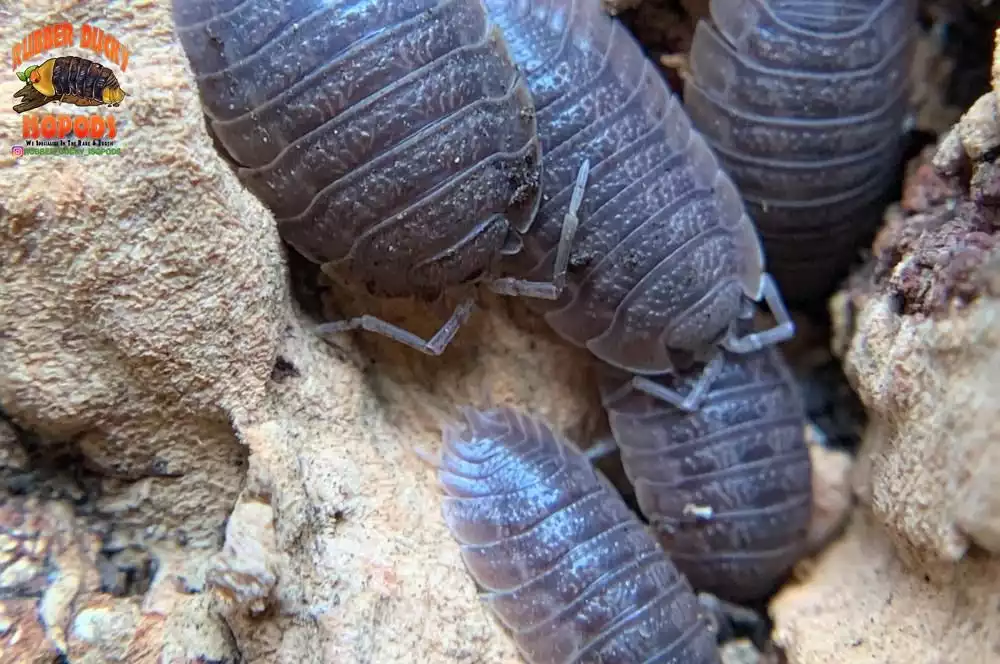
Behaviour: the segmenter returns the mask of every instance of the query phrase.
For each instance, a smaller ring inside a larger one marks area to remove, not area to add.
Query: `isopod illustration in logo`
[[[24,99],[12,108],[17,113],[33,110],[53,101],[68,103],[78,106],[99,106],[103,105],[118,106],[126,95],[111,69],[92,61],[77,56],[64,56],[49,59],[40,65],[32,65],[16,75],[27,84],[14,94],[14,98]]]

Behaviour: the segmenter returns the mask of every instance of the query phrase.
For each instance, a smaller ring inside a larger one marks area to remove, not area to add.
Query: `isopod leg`
[[[430,355],[440,355],[452,340],[461,326],[467,321],[475,305],[474,298],[469,298],[458,305],[448,320],[430,340],[426,340],[411,332],[373,316],[365,315],[347,320],[322,324],[316,328],[316,332],[321,335],[360,329],[377,333]]]
[[[412,448],[413,455],[420,461],[434,470],[438,470],[441,468],[442,460],[442,456],[440,452],[434,453],[422,447],[416,446]]]
[[[579,223],[578,213],[583,201],[590,168],[590,160],[585,160],[580,166],[569,206],[564,219],[557,251],[553,274],[553,285],[557,288],[556,298],[561,292],[565,283],[569,260],[573,244]]]
[[[720,599],[708,593],[698,593],[698,600],[715,632],[719,642],[727,641],[733,637],[735,631],[748,634],[754,645],[763,653],[767,650],[769,638],[769,628],[762,616],[755,611]]]
[[[774,279],[769,275],[764,275],[762,280],[761,289],[762,298],[768,305],[776,322],[775,326],[766,330],[748,333],[744,336],[737,336],[736,329],[732,327],[722,343],[723,347],[734,353],[743,354],[754,352],[766,347],[787,341],[795,335],[795,325],[789,313]]]
[[[585,191],[590,167],[589,160],[585,160],[579,169],[569,207],[564,217],[557,249],[552,282],[533,281],[510,277],[496,279],[490,283],[490,289],[498,294],[510,296],[524,296],[542,299],[557,300],[564,290],[570,255],[579,223],[578,213]]]
[[[681,410],[688,412],[694,412],[698,410],[708,391],[718,376],[724,365],[725,357],[721,349],[717,349],[713,354],[712,359],[706,364],[694,386],[687,395],[683,395],[679,392],[643,376],[634,376],[631,381],[631,387],[636,390],[669,403]]]
[[[618,445],[612,436],[607,436],[599,439],[592,445],[582,452],[587,459],[593,463],[604,457],[617,451]]]
[[[455,438],[462,427],[462,424],[430,404],[425,404],[425,414],[433,419],[442,437],[442,448],[434,452],[420,446],[415,446],[410,449],[418,460],[437,471],[441,469],[443,461],[443,448]]]

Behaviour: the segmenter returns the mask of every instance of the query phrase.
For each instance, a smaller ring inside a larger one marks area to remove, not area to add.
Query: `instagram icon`
[[[11,152],[14,158],[19,158],[23,156],[25,151],[23,146],[19,145],[12,146]]]

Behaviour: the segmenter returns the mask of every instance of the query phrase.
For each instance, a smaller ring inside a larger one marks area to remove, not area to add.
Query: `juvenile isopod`
[[[24,100],[12,108],[18,113],[34,110],[51,102],[56,101],[80,106],[119,105],[126,95],[112,70],[98,63],[76,56],[64,56],[48,59],[40,65],[31,65],[16,75],[26,85],[13,95]]]
[[[781,0],[711,0],[709,21],[699,22],[691,47],[684,100],[695,127],[705,135],[720,162],[736,182],[760,231],[771,268],[787,300],[800,304],[825,298],[846,273],[859,244],[879,222],[887,188],[898,169],[908,97],[908,79],[916,29],[916,0],[828,0],[821,2],[789,2]]]
[[[738,603],[763,599],[782,579],[803,554],[812,505],[812,480],[810,458],[805,441],[805,410],[797,385],[776,347],[750,354],[727,354],[722,368],[697,413],[683,412],[631,386],[627,376],[607,370],[602,377],[603,400],[625,472],[636,493],[636,500],[665,549],[696,590]],[[695,378],[669,377],[670,387],[682,393],[696,385]]]
[[[694,131],[678,97],[670,92],[661,74],[624,26],[603,13],[600,0],[485,0],[492,16],[504,30],[513,57],[523,70],[535,101],[538,131],[545,157],[541,203],[536,222],[525,237],[526,251],[508,261],[534,280],[552,271],[566,215],[576,189],[574,180],[580,159],[588,160],[590,171],[578,217],[564,296],[543,314],[553,329],[566,340],[587,348],[602,361],[637,375],[663,375],[675,370],[679,353],[697,355],[722,346],[736,352],[747,352],[791,338],[795,330],[776,286],[764,270],[764,257],[758,237],[739,194],[700,135]],[[737,335],[737,322],[765,299],[778,320],[774,329]]]
[[[553,298],[560,292],[564,268],[534,283],[515,276],[497,278],[495,267],[501,256],[519,253],[538,206],[541,156],[531,96],[509,55],[503,35],[489,17],[481,0],[369,0],[355,4],[320,0],[174,0],[174,17],[178,35],[192,66],[209,127],[243,183],[272,211],[284,240],[328,273],[362,285],[379,296],[412,296],[428,300],[483,280],[501,293]],[[448,321],[430,341],[371,316],[326,324],[323,333],[361,328],[380,333],[428,353],[441,354],[473,308],[474,296],[466,293]],[[566,261],[575,223],[568,214],[562,262]],[[581,182],[586,180],[586,164],[579,162]]]
[[[719,662],[714,636],[698,599],[650,534],[605,478],[595,471],[587,458],[540,421],[507,408],[483,411],[465,410],[465,424],[446,429],[437,475],[444,493],[443,514],[446,524],[458,542],[465,565],[482,592],[483,602],[511,635],[528,664],[561,664],[580,663],[626,664],[653,663],[715,664]]]

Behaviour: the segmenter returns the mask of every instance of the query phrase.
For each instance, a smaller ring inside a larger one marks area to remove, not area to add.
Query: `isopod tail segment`
[[[725,365],[725,355],[727,351],[738,355],[749,354],[791,339],[795,332],[794,324],[773,278],[767,274],[763,274],[760,283],[760,298],[768,305],[776,321],[776,326],[757,332],[747,332],[756,310],[755,301],[745,300],[741,314],[730,326],[724,338],[709,350],[702,370],[695,384],[685,394],[645,375],[633,375],[617,389],[603,397],[603,405],[608,408],[634,390],[659,399],[685,412],[696,412],[699,408]]]
[[[765,273],[761,280],[762,299],[767,303],[777,323],[774,327],[758,332],[745,332],[753,318],[756,308],[751,300],[745,301],[741,315],[733,322],[722,341],[711,349],[700,375],[691,389],[685,394],[647,376],[634,375],[617,389],[603,397],[603,404],[606,409],[634,390],[659,399],[685,412],[697,412],[725,365],[727,351],[737,355],[749,354],[791,339],[795,331],[794,324],[774,280]]]
[[[725,365],[725,352],[741,355],[759,351],[766,347],[779,344],[792,339],[795,334],[795,326],[775,280],[768,273],[761,273],[758,290],[754,297],[748,297],[744,300],[740,316],[731,323],[724,336],[709,352],[701,374],[692,389],[685,395],[646,376],[636,375],[605,399],[605,406],[625,396],[633,389],[664,401],[685,412],[696,412]],[[775,320],[775,326],[761,331],[746,331],[756,312],[756,304],[761,302],[766,304]]]
[[[635,390],[666,402],[685,412],[696,412],[725,365],[725,352],[739,355],[748,354],[792,339],[795,334],[795,326],[776,281],[765,269],[765,259],[760,239],[752,222],[747,215],[740,195],[732,181],[721,174],[713,183],[721,206],[728,211],[723,217],[739,219],[737,236],[753,258],[747,262],[741,279],[744,293],[739,315],[732,321],[718,340],[701,353],[702,371],[694,385],[684,394],[654,379],[656,375],[635,374],[619,388],[606,397],[606,406]],[[766,330],[751,331],[753,319],[760,303],[766,304],[776,323]],[[677,369],[672,369],[664,374],[678,374]]]
[[[531,297],[550,300],[558,299],[565,287],[567,269],[573,242],[579,223],[577,214],[582,203],[590,168],[589,161],[585,160],[580,166],[570,206],[567,211],[561,231],[553,277],[550,282],[539,282],[510,277],[505,277],[488,282],[489,289],[501,295]],[[317,326],[314,331],[321,336],[360,329],[379,334],[429,355],[440,356],[452,341],[460,328],[470,317],[475,307],[475,297],[471,296],[464,299],[455,309],[449,318],[429,340],[370,314],[345,320],[329,322]],[[520,245],[520,237],[514,235],[516,247]]]

